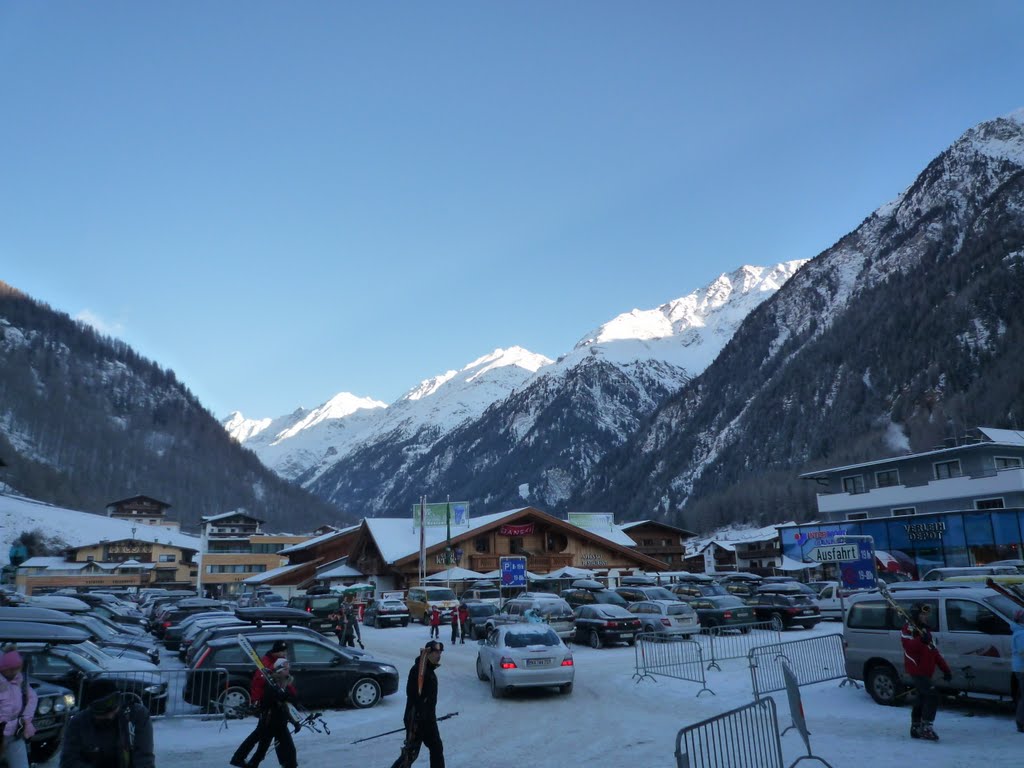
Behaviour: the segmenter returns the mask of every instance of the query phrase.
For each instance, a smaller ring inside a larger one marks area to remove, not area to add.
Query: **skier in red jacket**
[[[439,639],[440,634],[441,614],[438,608],[435,606],[431,608],[430,617],[430,639]]]
[[[912,711],[911,737],[935,741],[939,739],[933,728],[939,697],[931,678],[937,665],[943,672],[943,678],[947,683],[952,679],[951,671],[947,663],[935,646],[929,625],[931,609],[929,604],[923,603],[913,606],[910,616],[912,620],[905,624],[901,632],[905,669],[911,679],[917,695]]]

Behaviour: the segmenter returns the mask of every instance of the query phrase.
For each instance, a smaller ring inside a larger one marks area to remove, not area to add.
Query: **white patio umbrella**
[[[423,579],[424,582],[435,582],[480,580],[485,578],[484,574],[468,569],[456,566],[428,576]]]
[[[565,566],[544,576],[545,579],[576,579],[589,578],[594,576],[595,572],[591,570],[569,566]]]

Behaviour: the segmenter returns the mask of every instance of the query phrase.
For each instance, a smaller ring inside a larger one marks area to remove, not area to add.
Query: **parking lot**
[[[440,725],[449,766],[563,766],[569,763],[609,766],[625,764],[674,766],[675,735],[679,728],[752,701],[751,679],[745,659],[724,660],[720,670],[707,671],[708,686],[715,694],[696,696],[699,685],[670,679],[634,683],[634,648],[623,646],[598,649],[572,645],[576,669],[575,689],[566,697],[553,690],[519,692],[499,700],[492,698],[487,684],[478,680],[475,672],[476,644],[447,646],[438,674],[440,683],[438,714],[458,711],[460,715]],[[979,751],[996,760],[1016,761],[1024,739],[1016,730],[1008,707],[942,707],[935,725],[943,741],[925,745],[908,738],[909,707],[878,707],[864,691],[834,681],[802,688],[813,750],[837,768],[856,765],[871,757],[889,765],[920,760],[925,749],[929,760],[945,767],[977,765]],[[332,735],[303,732],[296,739],[301,764],[327,766],[349,761],[370,766],[387,766],[397,757],[401,743],[400,733],[351,746],[356,739],[401,727],[406,676],[419,648],[428,638],[429,628],[414,624],[406,628],[362,629],[367,650],[384,661],[396,664],[402,673],[402,690],[369,710],[341,709],[324,714]],[[234,721],[166,719],[155,722],[159,764],[221,767],[253,724],[252,720]],[[782,739],[787,765],[805,752],[801,738],[792,730]],[[784,641],[839,631],[839,624],[825,622],[811,630],[794,630],[783,633]],[[789,724],[788,706],[784,696],[776,695],[781,728]],[[177,661],[169,653],[162,662],[171,668]]]

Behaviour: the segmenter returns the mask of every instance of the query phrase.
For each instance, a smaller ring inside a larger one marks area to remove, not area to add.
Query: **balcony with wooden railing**
[[[573,556],[569,554],[550,554],[534,555],[527,555],[527,569],[533,573],[544,574],[573,564]],[[469,553],[469,569],[483,573],[499,569],[499,555],[487,553]]]

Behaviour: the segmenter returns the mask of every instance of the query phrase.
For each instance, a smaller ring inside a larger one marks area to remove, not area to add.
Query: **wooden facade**
[[[636,542],[636,551],[650,556],[663,562],[672,570],[685,569],[686,550],[685,541],[695,536],[694,532],[657,521],[647,520],[623,525],[622,530]]]

